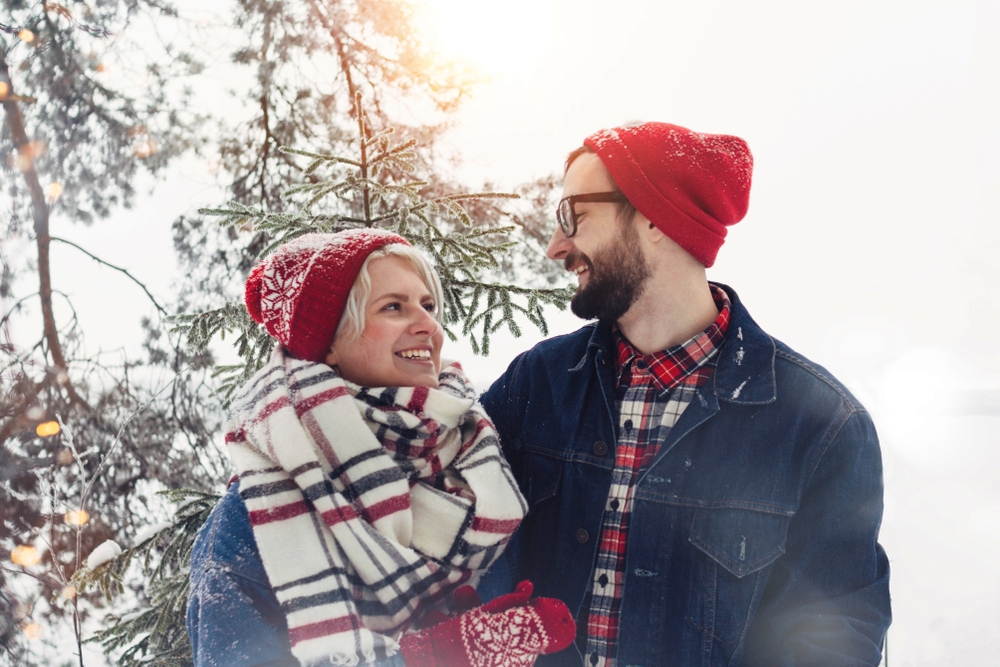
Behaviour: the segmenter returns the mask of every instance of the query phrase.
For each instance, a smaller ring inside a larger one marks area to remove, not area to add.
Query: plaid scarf
[[[342,380],[329,365],[292,359],[279,346],[269,362],[245,386],[234,401],[226,435],[255,538],[270,583],[286,616],[293,655],[305,666],[328,660],[338,666],[385,659],[398,651],[398,636],[427,608],[464,583],[478,577],[500,553],[528,509],[500,452],[497,436],[458,363],[442,370],[439,388],[363,388]]]

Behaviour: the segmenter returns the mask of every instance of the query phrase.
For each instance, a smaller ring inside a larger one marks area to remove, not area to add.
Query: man
[[[705,279],[727,232],[747,212],[752,166],[750,151],[740,138],[696,133],[670,124],[648,123],[597,132],[568,158],[557,228],[547,254],[578,276],[579,288],[571,307],[579,317],[596,320],[574,333],[544,341],[519,357],[481,399],[501,435],[507,457],[530,506],[508,563],[513,580],[532,579],[537,594],[563,599],[577,618],[577,650],[540,658],[539,663],[595,666],[878,665],[890,614],[887,559],[877,540],[882,511],[881,457],[869,413],[829,373],[766,334],[751,317],[733,289]]]

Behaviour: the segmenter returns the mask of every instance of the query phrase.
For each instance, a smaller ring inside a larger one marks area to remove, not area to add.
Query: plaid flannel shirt
[[[681,345],[648,355],[640,354],[616,327],[617,366],[616,406],[619,417],[619,430],[612,481],[605,507],[591,589],[584,601],[578,625],[580,634],[578,640],[584,652],[586,662],[596,667],[615,667],[622,585],[625,573],[625,558],[634,487],[640,471],[653,460],[667,435],[694,396],[696,390],[710,378],[715,366],[715,356],[724,339],[730,316],[729,298],[722,289],[712,286],[713,297],[720,312],[715,321],[705,330]]]

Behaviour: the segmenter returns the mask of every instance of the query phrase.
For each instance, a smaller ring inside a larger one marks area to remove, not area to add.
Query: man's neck
[[[707,281],[702,279],[666,284],[653,280],[649,281],[642,295],[618,321],[619,328],[636,349],[645,355],[673,347],[687,341],[707,328],[716,318],[719,312]]]

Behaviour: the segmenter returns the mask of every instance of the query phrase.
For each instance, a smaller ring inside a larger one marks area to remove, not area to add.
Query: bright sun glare
[[[546,0],[508,0],[500,5],[479,0],[414,0],[417,24],[427,40],[428,44],[443,56],[461,61],[487,74],[516,74],[530,66],[548,45],[552,30],[551,4]]]

